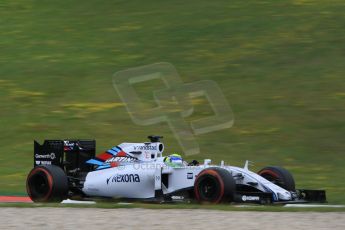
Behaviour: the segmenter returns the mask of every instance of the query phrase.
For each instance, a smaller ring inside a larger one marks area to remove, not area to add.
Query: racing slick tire
[[[291,191],[295,191],[295,183],[294,179],[292,175],[289,171],[284,168],[277,166],[271,166],[261,169],[258,173],[258,174],[266,179],[271,182],[286,190]]]
[[[229,202],[234,199],[235,190],[236,186],[235,181],[231,174],[227,170],[220,168],[211,167],[203,170],[199,173],[195,181],[194,186],[194,194],[197,201],[200,202],[214,203]]]
[[[53,165],[46,165],[42,166],[38,166],[32,169],[28,175],[26,185],[27,192],[32,201],[37,202],[60,202],[67,198],[68,192],[68,180],[66,175],[64,171],[60,167]]]

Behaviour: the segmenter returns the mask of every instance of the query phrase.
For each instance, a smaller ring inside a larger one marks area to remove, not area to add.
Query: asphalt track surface
[[[75,229],[82,228],[83,230],[90,229],[175,229],[210,229],[214,230],[219,229],[277,229],[281,230],[290,229],[345,229],[345,213],[339,212],[322,213],[316,212],[254,212],[240,211],[236,212],[230,211],[200,210],[178,210],[124,209],[75,208],[14,208],[0,208],[0,229]]]

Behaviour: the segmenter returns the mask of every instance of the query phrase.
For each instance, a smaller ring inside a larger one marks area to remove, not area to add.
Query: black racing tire
[[[60,202],[68,197],[68,180],[66,175],[64,171],[60,167],[53,165],[45,165],[43,166],[37,166],[31,170],[27,177],[26,186],[27,192],[30,198],[35,202]]]
[[[236,187],[235,181],[230,172],[221,168],[211,167],[201,171],[197,176],[194,185],[194,194],[197,201],[200,202],[214,203],[231,202],[234,198]]]
[[[262,169],[258,172],[258,174],[266,179],[271,182],[286,190],[291,191],[295,191],[295,181],[292,175],[289,171],[284,168],[277,166],[269,166]]]

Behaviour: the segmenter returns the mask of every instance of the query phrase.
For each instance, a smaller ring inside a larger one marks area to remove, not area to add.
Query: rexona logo
[[[49,159],[53,160],[57,158],[56,157],[55,153],[51,153],[49,154],[41,155],[39,154],[35,154],[35,158],[38,159]]]
[[[139,183],[140,182],[140,178],[138,174],[117,174],[117,175],[110,177],[106,180],[107,184],[112,183],[131,183],[135,182]]]
[[[249,196],[243,195],[242,197],[242,201],[260,201],[260,197],[256,196]]]

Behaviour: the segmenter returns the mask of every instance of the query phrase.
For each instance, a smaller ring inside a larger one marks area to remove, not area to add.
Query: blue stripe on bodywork
[[[107,151],[109,153],[113,155],[116,155],[117,153],[117,152],[111,149]]]
[[[99,170],[108,168],[112,167],[108,164],[107,165],[103,165],[96,168],[98,169],[95,170]]]
[[[93,159],[89,159],[91,160],[86,161],[86,163],[97,165],[103,165],[103,162]]]
[[[121,149],[117,147],[114,147],[111,149],[117,152],[120,152],[121,150]]]

